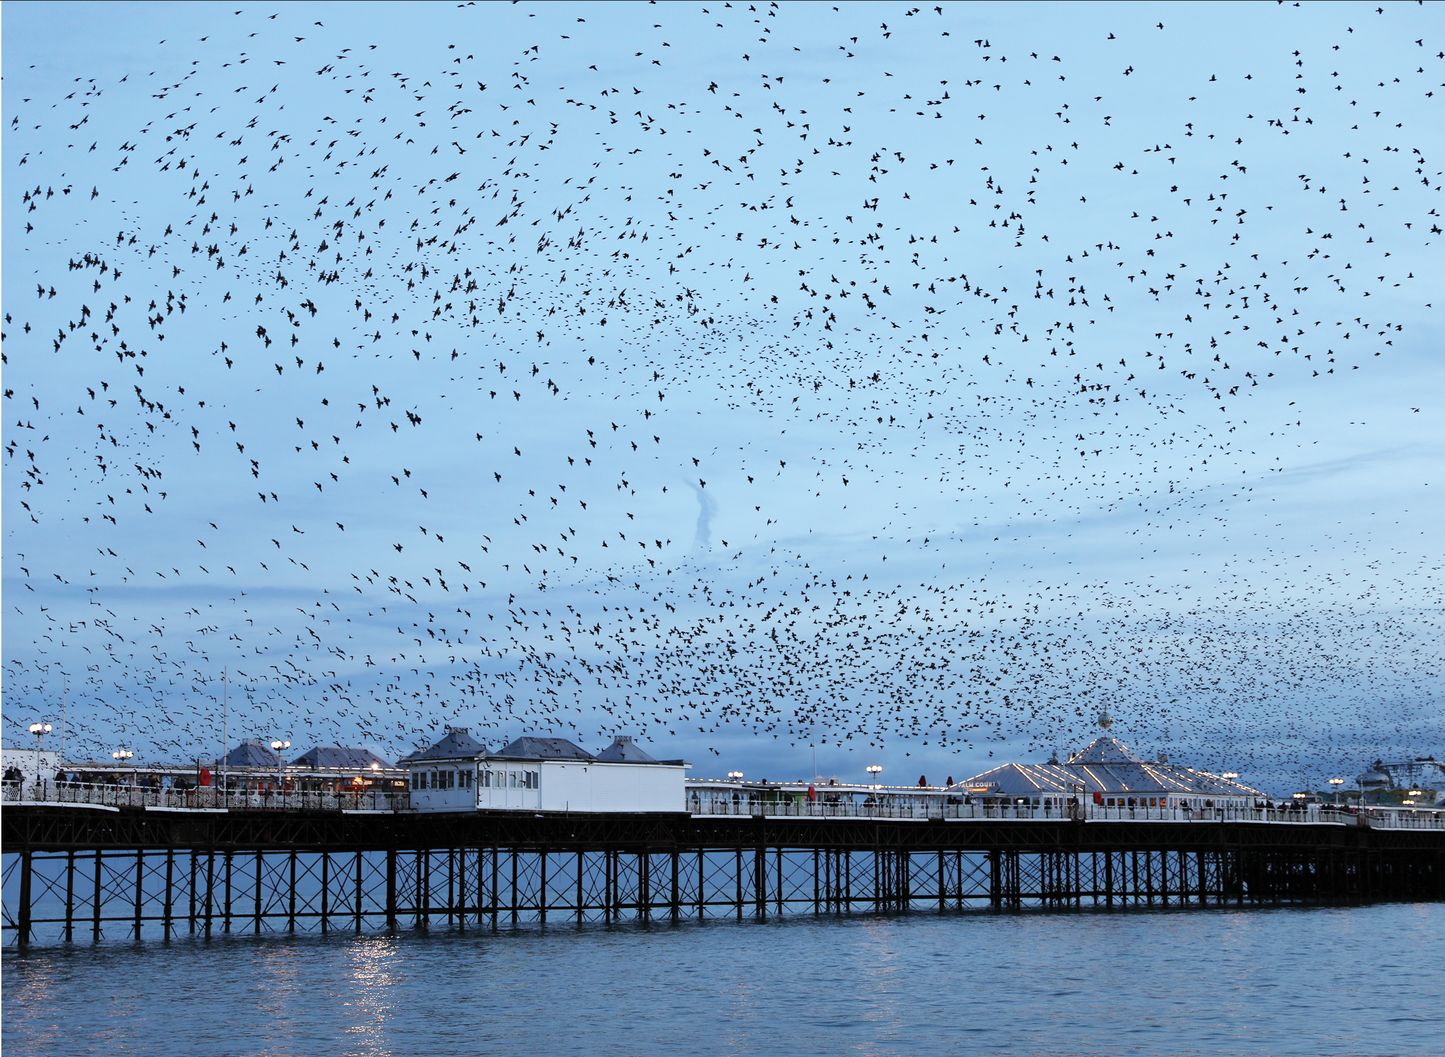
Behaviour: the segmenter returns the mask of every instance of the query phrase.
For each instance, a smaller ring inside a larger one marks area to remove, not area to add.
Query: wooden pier
[[[5,939],[20,944],[252,933],[502,928],[521,924],[610,923],[983,910],[1236,906],[1445,898],[1445,831],[1383,830],[1353,825],[1226,822],[812,818],[758,816],[438,814],[247,811],[216,812],[12,805],[1,816]]]

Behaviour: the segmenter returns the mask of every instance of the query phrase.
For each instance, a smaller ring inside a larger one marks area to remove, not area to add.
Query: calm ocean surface
[[[275,937],[48,948],[3,956],[3,1046],[6,1057],[101,1054],[310,1055],[591,1054],[1242,1054],[1440,1054],[1445,1051],[1445,905],[1395,904],[1357,908],[936,916],[575,928],[340,938]]]

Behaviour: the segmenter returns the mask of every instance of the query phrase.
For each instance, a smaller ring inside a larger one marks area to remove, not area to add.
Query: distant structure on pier
[[[1396,762],[1374,761],[1369,771],[1358,777],[1359,787],[1366,793],[1401,792],[1418,791],[1433,795],[1432,800],[1438,804],[1445,801],[1445,761],[1438,760],[1431,756]]]
[[[391,764],[364,747],[316,746],[299,757],[290,764],[292,768],[319,771],[336,770],[350,772],[379,771],[392,768]]]
[[[220,763],[229,768],[242,769],[275,769],[280,762],[280,755],[261,739],[244,739],[241,743],[229,751]]]
[[[977,800],[996,800],[1016,803],[1026,800],[1035,806],[1064,806],[1071,800],[1082,798],[1104,807],[1175,807],[1197,809],[1208,807],[1241,806],[1265,799],[1264,793],[1221,775],[1172,763],[1162,752],[1154,761],[1147,761],[1114,737],[1100,736],[1062,763],[1055,759],[1043,764],[1008,763],[967,779],[949,789]],[[1099,725],[1106,728],[1103,716]]]

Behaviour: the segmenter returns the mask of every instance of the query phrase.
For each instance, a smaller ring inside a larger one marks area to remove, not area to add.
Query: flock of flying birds
[[[703,2],[682,6],[406,8],[336,24],[302,6],[208,14],[205,34],[151,47],[152,66],[57,75],[57,59],[11,76],[4,243],[5,738],[66,709],[69,759],[102,759],[118,745],[155,760],[214,756],[224,737],[288,735],[299,744],[360,742],[397,757],[458,723],[492,743],[527,731],[561,733],[591,747],[624,730],[672,754],[790,767],[815,745],[834,771],[904,752],[942,772],[1009,751],[1078,746],[1105,709],[1137,740],[1269,777],[1378,752],[1428,751],[1440,731],[1440,537],[1372,525],[1331,529],[1273,510],[1354,393],[1399,382],[1439,285],[1439,16],[1415,5],[1196,9],[1058,9],[1052,21],[1001,8]],[[1392,393],[1393,404],[1428,405],[1426,392]]]

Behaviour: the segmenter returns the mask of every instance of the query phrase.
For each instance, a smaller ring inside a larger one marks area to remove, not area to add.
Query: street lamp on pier
[[[737,770],[732,770],[727,773],[728,780],[740,784],[744,776],[744,772]],[[735,806],[742,801],[739,793],[733,793],[733,802]]]
[[[882,765],[868,765],[865,769],[870,776],[870,782],[874,788],[881,788],[880,780],[879,776],[881,775]]]
[[[112,758],[119,765],[127,765],[130,760],[135,756],[134,752],[130,750],[121,749],[112,752]],[[117,784],[123,784],[121,777],[118,773],[116,779]]]
[[[273,740],[270,744],[273,749],[277,754],[278,758],[277,785],[278,790],[284,797],[283,777],[284,759],[281,754],[285,750],[289,750],[291,743],[289,740]]]
[[[1327,783],[1334,787],[1335,802],[1338,806],[1340,802],[1339,796],[1340,792],[1340,786],[1344,784],[1345,779],[1338,777],[1329,778]]]
[[[1234,783],[1239,777],[1239,772],[1227,771],[1221,773],[1220,777],[1230,783]],[[1229,789],[1225,790],[1233,795]]]
[[[39,722],[29,725],[29,732],[35,736],[37,740],[35,764],[37,790],[39,789],[41,780],[40,751],[41,738],[53,730],[51,723]]]

